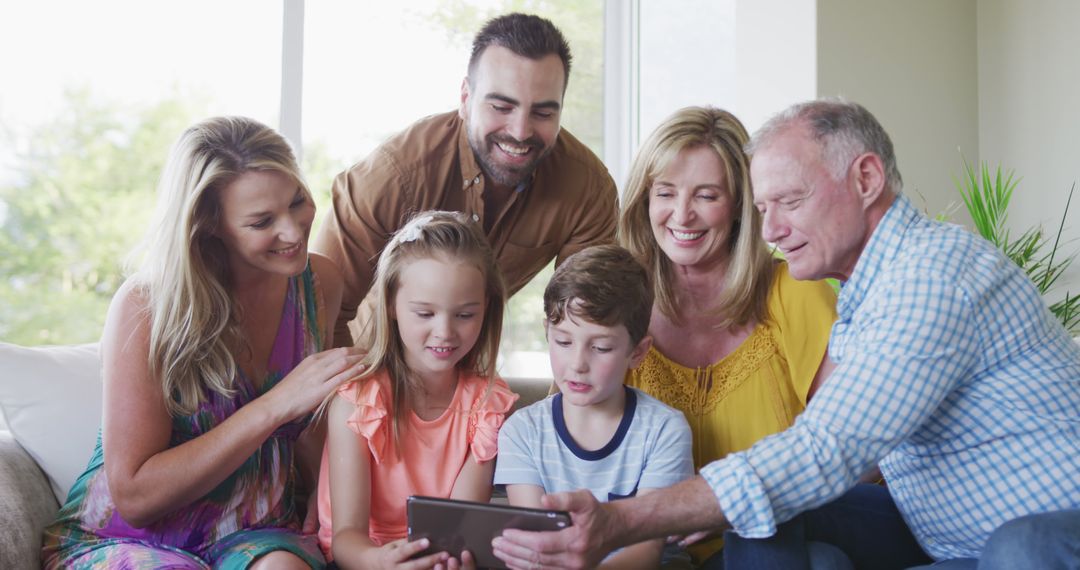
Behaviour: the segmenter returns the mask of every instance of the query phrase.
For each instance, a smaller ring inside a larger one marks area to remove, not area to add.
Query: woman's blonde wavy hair
[[[721,299],[713,310],[720,321],[717,327],[726,328],[768,320],[767,296],[771,284],[774,261],[767,245],[761,237],[761,215],[754,206],[749,171],[749,160],[743,149],[749,137],[742,123],[729,112],[711,107],[687,107],[677,111],[658,126],[644,143],[632,163],[617,229],[617,240],[652,271],[657,307],[675,323],[680,321],[680,302],[672,287],[674,276],[672,264],[655,240],[649,217],[650,190],[655,180],[682,150],[704,146],[714,149],[726,170],[726,189],[735,200],[733,226],[729,235],[735,238],[729,242],[730,261],[724,276]]]
[[[312,200],[288,142],[276,131],[252,119],[241,117],[219,117],[205,120],[187,129],[172,147],[158,187],[157,209],[146,237],[132,259],[140,259],[133,276],[137,288],[147,297],[150,316],[149,365],[151,376],[161,382],[166,407],[172,416],[191,415],[208,395],[208,390],[231,398],[238,369],[234,355],[248,346],[239,327],[239,308],[233,297],[226,249],[215,233],[221,216],[219,192],[247,171],[276,171],[292,178],[308,200]]]
[[[417,214],[397,232],[382,251],[376,269],[372,291],[375,295],[373,313],[361,345],[368,351],[362,362],[366,365],[364,373],[352,382],[358,382],[379,371],[386,369],[391,383],[392,430],[395,446],[400,442],[413,395],[423,391],[422,381],[408,367],[396,320],[392,312],[404,268],[415,260],[436,259],[473,265],[480,271],[485,282],[485,300],[484,317],[476,344],[458,363],[458,367],[488,379],[490,389],[493,384],[506,299],[505,285],[489,243],[476,223],[462,212],[426,211]]]

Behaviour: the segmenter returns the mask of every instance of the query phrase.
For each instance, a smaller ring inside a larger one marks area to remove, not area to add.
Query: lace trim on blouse
[[[759,325],[734,351],[716,363],[706,367],[685,367],[669,359],[654,348],[641,365],[638,376],[640,384],[639,388],[660,400],[691,415],[700,416],[711,412],[716,406],[760,368],[761,364],[779,351],[778,343],[767,328]]]

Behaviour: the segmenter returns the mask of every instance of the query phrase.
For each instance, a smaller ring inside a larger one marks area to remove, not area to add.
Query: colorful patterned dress
[[[48,568],[245,568],[258,557],[275,550],[287,550],[301,557],[316,569],[324,565],[315,535],[300,534],[301,516],[294,507],[294,494],[299,474],[293,463],[296,439],[308,422],[307,417],[279,427],[245,463],[207,495],[141,529],[131,527],[119,515],[108,489],[100,436],[86,471],[76,481],[55,522],[44,530],[43,567]],[[281,320],[269,361],[267,376],[259,389],[241,373],[235,384],[236,394],[229,399],[212,392],[193,415],[173,418],[171,448],[208,432],[243,406],[272,388],[307,356],[322,349],[319,306],[321,302],[310,266],[300,275],[290,279]]]

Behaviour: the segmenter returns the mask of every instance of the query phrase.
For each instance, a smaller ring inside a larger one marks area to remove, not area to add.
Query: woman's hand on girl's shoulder
[[[344,347],[327,350],[308,356],[271,390],[263,396],[281,425],[311,411],[344,383],[357,377],[363,372],[364,367],[361,363],[363,356],[362,352],[356,348]]]

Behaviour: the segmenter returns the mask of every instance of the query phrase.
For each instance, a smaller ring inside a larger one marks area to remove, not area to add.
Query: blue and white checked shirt
[[[869,241],[838,300],[838,316],[830,340],[830,357],[839,365],[792,427],[700,470],[735,530],[745,537],[771,537],[778,523],[839,497],[878,461],[897,505],[921,546],[936,559],[977,557],[991,531],[1006,521],[1029,513],[1080,507],[1080,349],[1051,315],[1026,275],[989,243],[959,227],[930,221],[901,196],[897,198]]]

